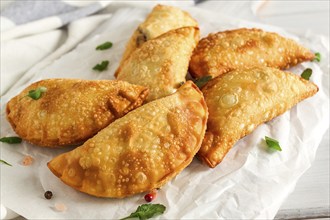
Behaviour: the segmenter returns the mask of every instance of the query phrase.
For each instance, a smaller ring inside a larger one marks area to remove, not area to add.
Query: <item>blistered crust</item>
[[[209,111],[209,117],[207,125],[207,130],[200,150],[198,154],[201,159],[210,167],[214,167],[221,162],[225,155],[239,139],[250,133],[260,124],[266,122],[283,113],[301,101],[313,95],[319,90],[315,84],[289,72],[284,72],[274,68],[259,67],[249,69],[232,71],[215,78],[208,83],[202,89]]]
[[[137,29],[133,34],[126,46],[126,48],[120,64],[121,65],[135,49],[140,47],[144,43],[149,40],[153,39],[171,30],[176,29],[183,27],[190,26],[198,27],[197,22],[187,12],[183,11],[178,8],[170,6],[160,5],[156,5],[153,9],[144,22],[139,25]]]
[[[171,94],[175,92],[182,82],[185,82],[185,77],[187,73],[190,58],[193,50],[197,44],[199,37],[199,29],[195,27],[185,27],[170,31],[154,39],[150,40],[143,44],[140,48],[135,50],[128,59],[124,61],[117,71],[117,79],[127,81],[131,83],[141,85],[149,88],[149,96],[147,97],[147,101],[151,101]]]
[[[253,29],[241,28],[243,29],[230,30],[209,35],[201,40],[194,51],[190,62],[189,71],[195,78],[199,78],[208,75],[215,77],[235,69],[242,68],[247,68],[255,66],[267,66],[282,69],[286,69],[304,61],[313,60],[315,55],[307,49],[301,46],[294,41],[283,37],[275,33],[266,32],[259,29]]]
[[[68,153],[61,154],[47,164],[50,170],[64,182],[77,190],[99,197],[108,197],[119,198],[159,188],[188,166],[199,149],[204,136],[208,114],[206,105],[202,94],[193,83],[187,81],[175,94],[146,104],[115,121],[81,146]]]
[[[68,145],[78,144],[86,140],[108,125],[116,119],[123,116],[128,112],[140,106],[146,98],[148,91],[145,87],[130,84],[126,82],[114,80],[97,80],[93,81],[73,79],[48,79],[34,83],[26,88],[18,95],[10,100],[7,104],[6,111],[8,120],[17,134],[22,138],[33,144],[46,147],[56,147]],[[37,101],[27,96],[28,92],[39,87],[46,87],[47,90]]]

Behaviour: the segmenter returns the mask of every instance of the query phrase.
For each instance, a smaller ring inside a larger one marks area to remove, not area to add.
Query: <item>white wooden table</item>
[[[300,32],[309,30],[317,34],[326,35],[329,41],[329,1],[276,1],[204,1],[200,3],[198,7],[214,11],[238,18],[281,27],[289,31]],[[329,181],[330,177],[329,164],[330,159],[329,144],[329,129],[319,146],[315,160],[312,166],[301,178],[297,184],[295,190],[287,199],[277,214],[276,218],[292,219],[329,218],[330,214],[329,191],[330,185]]]

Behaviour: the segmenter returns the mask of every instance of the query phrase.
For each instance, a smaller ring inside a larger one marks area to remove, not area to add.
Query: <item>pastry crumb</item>
[[[67,207],[62,203],[55,203],[55,209],[60,212],[63,212],[67,210]]]
[[[25,156],[24,157],[22,161],[22,164],[25,166],[30,166],[33,162],[33,158],[31,156],[27,155]]]

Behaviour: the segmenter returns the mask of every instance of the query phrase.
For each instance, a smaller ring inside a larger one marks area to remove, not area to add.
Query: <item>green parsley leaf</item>
[[[93,68],[93,70],[96,70],[100,72],[107,69],[109,63],[110,62],[106,60],[104,61],[103,61],[99,64],[95,65]]]
[[[1,159],[0,158],[0,163],[5,164],[9,166],[13,166],[12,165],[5,161]]]
[[[283,151],[282,150],[280,146],[278,141],[269,137],[265,136],[265,140],[268,147],[275,150],[279,151]]]
[[[27,96],[35,100],[37,100],[41,97],[43,93],[47,91],[47,88],[45,87],[39,87],[35,90],[31,90],[29,91]]]
[[[120,219],[123,220],[133,218],[139,218],[139,220],[145,220],[151,218],[155,215],[159,214],[163,214],[166,208],[164,205],[160,204],[144,204],[140,206],[139,206],[136,211],[130,214],[130,216]]]
[[[309,80],[312,74],[312,69],[310,68],[305,69],[302,73],[301,76],[301,77],[307,80]]]
[[[23,140],[19,137],[11,136],[13,137],[4,137],[0,138],[0,142],[2,142],[10,144],[15,144],[23,142],[21,141]]]
[[[203,77],[198,79],[193,82],[200,88],[202,88],[208,81],[212,79],[212,76],[205,76]]]
[[[313,61],[315,61],[320,62],[321,60],[321,54],[318,52],[316,52],[315,55],[315,57]]]
[[[111,48],[113,44],[111,43],[113,42],[106,42],[96,47],[96,50],[105,50]]]

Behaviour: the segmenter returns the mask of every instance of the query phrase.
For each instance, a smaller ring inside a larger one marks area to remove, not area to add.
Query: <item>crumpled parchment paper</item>
[[[188,8],[189,13],[199,22],[203,38],[207,33],[242,27],[258,27],[268,31],[276,32],[284,36],[292,38],[314,51],[321,52],[323,63],[307,62],[288,70],[298,74],[308,67],[313,69],[313,74],[310,80],[317,84],[320,90],[316,95],[300,103],[289,111],[267,123],[260,126],[251,134],[241,139],[227,155],[221,164],[212,170],[196,159],[181,173],[160,190],[157,199],[153,202],[164,204],[167,208],[165,213],[157,218],[172,219],[248,219],[257,218],[270,219],[274,217],[281,204],[293,190],[298,179],[311,165],[314,159],[317,148],[325,132],[329,126],[329,70],[326,63],[329,58],[329,43],[321,37],[308,32],[303,33],[298,36],[290,34],[279,28],[237,20],[195,8]],[[107,199],[93,197],[77,191],[64,184],[48,170],[46,163],[58,154],[73,149],[46,149],[34,146],[23,141],[22,144],[16,145],[1,144],[1,158],[11,163],[13,167],[1,165],[1,203],[28,219],[118,219],[128,215],[145,202],[142,194],[123,199]],[[29,82],[20,87],[13,88],[1,99],[1,136],[16,135],[5,118],[5,104],[11,98],[32,82],[48,78],[110,79],[114,79],[113,73],[117,67],[127,41],[139,23],[144,20],[149,10],[128,8],[119,10],[106,22],[99,27],[93,34],[75,49],[36,74]],[[263,140],[265,135],[278,139],[282,148],[282,152],[269,152]],[[111,61],[108,71],[99,73],[91,70],[94,65],[105,59]],[[106,41],[113,41],[113,46],[110,50],[96,51],[94,47]],[[21,162],[24,155],[31,155],[34,159],[32,166],[24,167]],[[57,212],[54,207],[55,203],[63,203],[68,209],[64,212]],[[50,200],[46,200],[43,195],[46,190],[51,190],[55,196]]]

